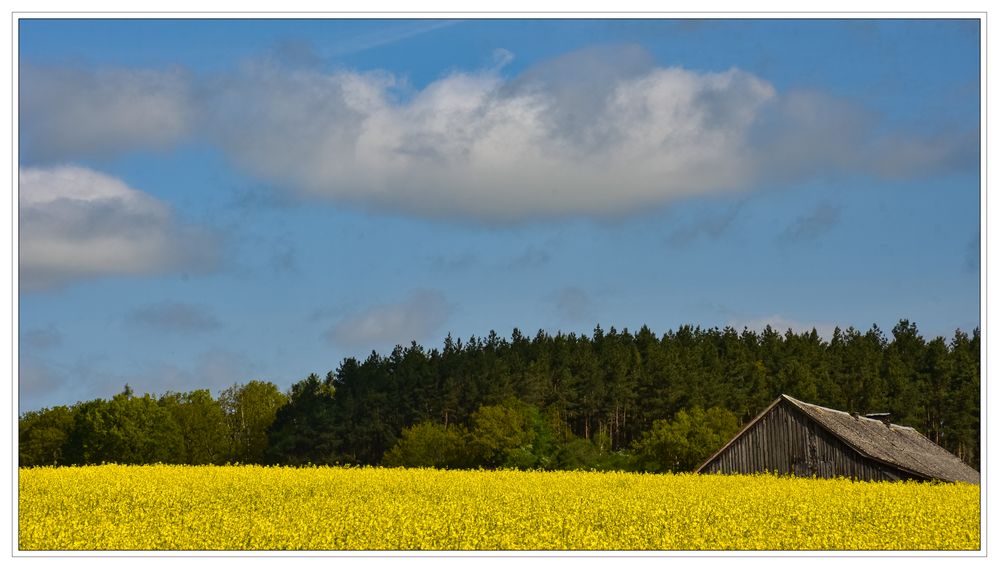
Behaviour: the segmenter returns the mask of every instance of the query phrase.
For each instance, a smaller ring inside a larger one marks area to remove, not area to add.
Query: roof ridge
[[[824,429],[865,457],[923,476],[938,477],[939,464],[927,463],[915,456],[911,457],[917,459],[917,464],[907,463],[894,455],[882,455],[868,446],[869,441],[854,438],[857,433],[850,431],[840,432],[845,425],[837,425],[837,416],[842,420],[847,416],[857,421],[862,418],[883,426],[885,422],[797,400],[782,393],[782,398],[823,426]],[[890,439],[901,435],[910,436],[916,435],[932,447],[942,452],[936,459],[960,465],[976,473],[977,471],[912,427],[893,424],[889,424],[887,429],[879,431]],[[858,428],[865,429],[875,426],[870,423],[851,423]],[[826,415],[825,411],[833,412]]]
[[[862,414],[849,412],[822,406],[816,404],[803,402],[783,393],[781,396],[799,407],[808,407],[845,415],[849,415],[855,419],[870,421],[880,424],[886,424],[885,421],[877,419],[873,419]],[[918,432],[914,427],[896,424],[888,421],[887,425],[893,428],[912,430]]]

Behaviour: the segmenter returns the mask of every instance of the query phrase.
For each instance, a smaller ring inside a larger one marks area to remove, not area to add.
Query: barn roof
[[[980,474],[951,453],[931,441],[913,428],[886,423],[882,421],[802,402],[786,395],[780,397],[796,407],[835,436],[864,456],[924,477],[952,482],[959,481],[980,484]]]

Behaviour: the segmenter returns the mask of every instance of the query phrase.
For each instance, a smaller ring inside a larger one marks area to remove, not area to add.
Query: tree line
[[[767,326],[762,332],[683,326],[659,337],[646,326],[634,332],[596,327],[591,335],[537,332],[533,339],[514,329],[509,340],[494,333],[464,341],[448,336],[442,347],[428,350],[414,342],[384,355],[374,352],[362,360],[350,356],[324,377],[313,374],[282,392],[271,382],[255,381],[234,385],[213,398],[209,390],[137,396],[129,387],[113,397],[24,413],[19,420],[20,466],[115,463],[240,464],[333,464],[475,468],[601,469],[680,472],[694,468],[782,393],[823,406],[858,413],[889,412],[894,423],[912,426],[977,469],[979,465],[980,333],[956,331],[952,340],[922,338],[915,324],[902,319],[891,331],[890,339],[875,325],[867,331],[836,329],[828,342],[815,331],[781,333]]]

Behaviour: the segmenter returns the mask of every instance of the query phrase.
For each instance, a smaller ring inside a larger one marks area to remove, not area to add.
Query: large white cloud
[[[957,167],[975,166],[979,136],[975,128],[939,133],[916,133],[889,127],[881,118],[849,102],[819,92],[779,91],[765,79],[737,69],[711,73],[660,65],[637,45],[586,48],[537,64],[510,78],[501,69],[511,56],[504,51],[494,67],[475,72],[454,71],[416,90],[403,77],[382,71],[325,70],[264,58],[225,73],[199,77],[172,70],[70,70],[27,67],[21,83],[22,152],[40,161],[170,144],[188,137],[217,144],[243,170],[299,194],[357,206],[434,217],[469,218],[499,223],[573,215],[597,217],[630,213],[692,195],[748,190],[772,183],[794,182],[818,175],[859,174],[889,178],[918,176]]]
[[[750,189],[767,183],[795,181],[818,175],[853,173],[892,178],[914,176],[970,165],[978,154],[978,131],[919,134],[887,128],[878,117],[850,102],[817,92],[778,92],[768,81],[743,71],[699,72],[676,67],[661,67],[639,46],[588,48],[539,64],[514,77],[505,79],[498,67],[474,73],[453,72],[416,91],[403,80],[385,72],[289,70],[267,62],[250,65],[204,88],[202,124],[239,164],[255,174],[308,195],[427,216],[468,217],[500,222],[568,215],[604,216],[631,212],[693,195]]]
[[[165,147],[176,142],[188,133],[196,110],[191,95],[191,78],[180,69],[158,70],[149,69],[41,67],[24,64],[19,68],[19,124],[22,159],[55,161],[107,155],[138,148]]]
[[[392,76],[382,73],[287,71],[265,64],[251,67],[211,87],[204,122],[238,162],[258,175],[314,195],[427,215],[470,216],[499,220],[570,214],[603,214],[626,211],[691,194],[740,188],[756,173],[746,137],[762,107],[776,96],[772,85],[738,69],[719,73],[698,73],[678,68],[625,68],[623,73],[607,65],[597,70],[606,76],[595,78],[578,55],[562,65],[549,63],[550,74],[527,73],[513,81],[504,81],[496,70],[448,75],[413,93]],[[584,76],[585,92],[575,88]]]
[[[51,168],[22,168],[19,172],[19,274],[21,289],[28,291],[60,286],[77,278],[108,275],[147,274],[171,269],[200,268],[212,262],[214,254],[214,239],[204,230],[180,224],[166,204],[127,185],[119,179],[80,166],[60,166]]]

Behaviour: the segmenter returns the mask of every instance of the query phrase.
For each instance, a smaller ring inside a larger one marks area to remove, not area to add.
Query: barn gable
[[[709,473],[742,473],[767,471],[783,474],[828,478],[843,476],[863,480],[936,480],[980,483],[979,473],[913,429],[801,402],[786,395],[782,395],[701,466],[696,472]]]

